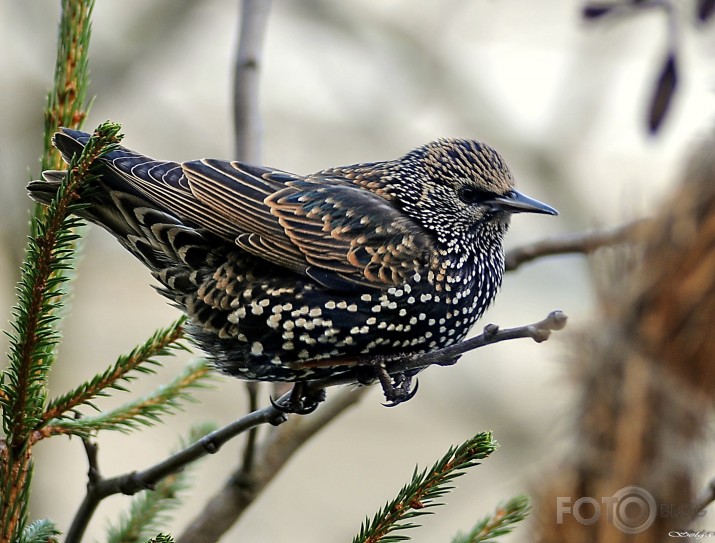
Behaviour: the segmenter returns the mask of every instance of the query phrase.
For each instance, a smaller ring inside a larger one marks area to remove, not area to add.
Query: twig
[[[246,474],[250,474],[254,464],[256,444],[257,443],[258,427],[254,427],[249,432],[247,437],[243,454],[243,460],[241,468]],[[258,409],[258,398],[259,382],[246,382],[246,388],[249,398],[249,412],[252,412]]]
[[[550,336],[551,332],[561,330],[566,326],[567,317],[561,310],[554,310],[545,319],[531,324],[503,330],[493,323],[484,327],[484,332],[478,336],[447,347],[419,355],[402,358],[397,362],[388,365],[388,371],[393,372],[424,368],[430,365],[448,365],[454,363],[454,358],[469,351],[491,344],[508,340],[523,338],[530,338],[539,343],[547,340]]]
[[[215,453],[230,439],[260,424],[268,423],[276,425],[286,421],[285,414],[274,407],[271,405],[253,412],[210,434],[162,461],[142,471],[128,473],[108,479],[101,478],[98,473],[95,481],[89,480],[87,493],[67,533],[65,543],[79,543],[96,508],[103,499],[111,495],[120,494],[132,495],[142,490],[150,489],[163,478],[179,470],[188,464],[206,455]],[[289,397],[288,393],[278,401],[286,401]]]
[[[636,241],[641,239],[643,235],[652,224],[652,219],[641,219],[613,228],[565,234],[550,238],[508,251],[505,256],[505,271],[514,271],[523,264],[545,256],[574,253],[587,254],[591,253],[602,247]]]
[[[259,86],[260,66],[265,32],[272,0],[243,0],[241,10],[240,35],[235,65],[234,100],[235,159],[257,164],[261,162],[262,157],[261,146],[263,130],[259,106]]]
[[[486,325],[483,333],[477,336],[453,345],[425,353],[415,354],[405,354],[359,359],[355,365],[366,366],[383,365],[389,374],[405,373],[411,370],[422,369],[432,365],[450,365],[455,362],[455,358],[469,351],[488,345],[513,339],[530,338],[539,343],[548,339],[552,331],[562,330],[566,325],[567,317],[561,310],[554,310],[545,319],[531,324],[507,329],[501,329],[495,324]],[[306,383],[305,392],[311,392],[338,385],[354,383],[356,377],[349,375],[340,375]]]
[[[235,159],[257,164],[262,163],[262,139],[263,128],[259,104],[260,65],[263,51],[263,44],[272,0],[242,0],[241,6],[238,48],[236,55],[234,78],[234,113]],[[253,468],[258,428],[253,428],[248,434],[243,454],[242,469],[247,476]],[[258,383],[246,383],[249,396],[249,411],[255,411],[257,406]]]
[[[82,442],[84,447],[88,462],[88,478],[89,484],[94,484],[101,479],[98,463],[98,445],[87,438],[82,438]]]
[[[369,389],[365,386],[354,390],[350,389],[341,390],[309,417],[292,417],[283,425],[273,428],[260,445],[256,452],[254,468],[249,477],[245,477],[245,472],[240,468],[231,475],[221,490],[216,493],[176,540],[177,543],[212,543],[218,540],[248,508],[297,450],[314,435],[325,427],[348,408],[356,404]]]

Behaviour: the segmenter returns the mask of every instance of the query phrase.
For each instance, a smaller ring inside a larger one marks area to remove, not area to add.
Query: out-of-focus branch
[[[642,240],[645,234],[652,225],[652,221],[648,219],[641,219],[636,221],[612,228],[563,234],[510,250],[505,254],[505,265],[506,271],[514,271],[524,264],[542,257],[563,254],[589,254],[604,246],[609,246]]]
[[[264,38],[271,6],[271,0],[242,0],[240,17],[240,34],[235,64],[234,101],[235,159],[260,165],[262,157],[262,139],[263,128],[259,105],[259,84]]]
[[[658,132],[667,113],[671,106],[678,80],[678,73],[677,50],[680,43],[679,20],[679,10],[675,8],[677,3],[670,0],[622,0],[618,2],[587,2],[583,7],[583,17],[592,20],[617,17],[648,12],[654,9],[663,12],[667,19],[668,29],[668,45],[666,54],[654,86],[647,113],[647,126],[649,133],[654,135]],[[699,7],[699,18],[704,22],[710,15],[711,9]]]
[[[239,33],[234,70],[234,93],[233,97],[234,117],[235,159],[255,164],[262,163],[263,126],[260,107],[260,82],[263,46],[272,0],[241,0]],[[247,436],[242,459],[243,469],[250,473],[254,464],[258,428],[253,428]],[[247,383],[247,390],[249,397],[250,411],[256,411],[260,383]]]
[[[565,461],[560,461],[540,489],[534,505],[540,520],[541,541],[577,543],[665,542],[673,531],[687,530],[693,518],[676,511],[678,506],[703,507],[714,501],[712,487],[700,497],[696,496],[697,465],[712,411],[715,386],[715,335],[711,332],[715,314],[715,137],[711,135],[689,162],[680,186],[669,196],[637,253],[623,256],[621,260],[610,259],[615,265],[601,285],[601,319],[582,334],[573,347],[575,376],[582,394],[573,411],[577,414],[570,436],[575,448]],[[609,508],[585,527],[574,504],[583,497]]]
[[[690,518],[690,522],[694,521],[703,514],[702,511],[715,501],[715,478],[709,481],[704,489],[703,489],[694,502],[694,506],[691,511]]]
[[[212,543],[218,540],[247,509],[296,451],[315,434],[321,430],[348,408],[358,402],[369,388],[363,387],[356,390],[345,389],[341,390],[314,413],[307,417],[293,416],[284,424],[271,430],[255,453],[253,468],[248,472],[241,467],[234,472],[219,492],[214,495],[204,508],[177,539],[177,543]]]

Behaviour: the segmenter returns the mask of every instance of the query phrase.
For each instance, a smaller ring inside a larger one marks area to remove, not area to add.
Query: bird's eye
[[[483,202],[489,199],[493,195],[486,191],[480,190],[472,186],[466,185],[458,188],[458,195],[461,201],[467,204],[474,204]]]

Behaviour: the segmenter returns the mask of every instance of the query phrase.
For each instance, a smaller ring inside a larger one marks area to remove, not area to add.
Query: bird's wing
[[[306,178],[281,171],[247,165],[242,163],[207,159],[181,163],[155,160],[120,146],[102,159],[108,171],[101,179],[110,191],[133,194],[180,218],[236,244],[243,249],[269,262],[308,276],[330,288],[344,290],[360,285],[378,288],[401,284],[428,263],[428,236],[420,226],[397,210],[385,199],[348,181],[345,176],[356,173],[354,168],[329,170]],[[63,128],[53,139],[67,161],[85,145],[91,134]],[[371,165],[361,165],[369,170]]]
[[[322,183],[319,176],[308,178],[239,163],[214,160],[201,160],[181,164],[191,190],[197,200],[240,231],[234,240],[239,247],[270,262],[306,275],[330,288],[344,290],[360,285],[378,288],[401,284],[424,266],[428,260],[427,235],[416,223],[397,210],[384,198],[347,182],[341,183],[335,179]]]

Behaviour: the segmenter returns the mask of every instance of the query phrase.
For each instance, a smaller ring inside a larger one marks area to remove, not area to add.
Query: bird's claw
[[[315,411],[319,405],[325,400],[326,396],[325,390],[321,389],[316,391],[305,391],[305,382],[297,382],[294,386],[288,399],[282,402],[276,401],[271,396],[270,402],[273,407],[279,411],[286,414],[293,414],[306,415]]]
[[[386,407],[394,407],[413,398],[417,392],[419,383],[415,380],[415,385],[412,389],[412,375],[404,373],[389,374],[386,368],[383,364],[375,365],[375,373],[382,387],[387,402],[383,404]]]
[[[415,386],[410,389],[412,378],[410,377],[405,377],[398,386],[394,386],[389,390],[383,389],[387,402],[382,404],[385,407],[394,407],[411,399],[416,395],[419,387],[419,381],[415,379]]]

